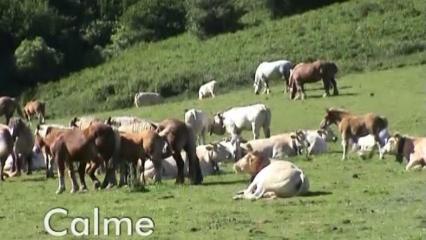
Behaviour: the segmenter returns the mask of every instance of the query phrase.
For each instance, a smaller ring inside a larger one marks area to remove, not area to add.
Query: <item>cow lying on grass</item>
[[[243,172],[248,173],[252,176],[253,180],[247,189],[238,192],[234,199],[247,199],[254,200],[262,198],[290,197],[298,195],[302,195],[307,193],[309,189],[309,182],[302,170],[290,162],[282,160],[271,160],[256,152],[249,152],[249,153],[233,165],[236,172]]]
[[[390,137],[386,145],[384,146],[383,151],[385,153],[390,153],[396,155],[396,160],[401,163],[404,159],[407,161],[406,170],[421,168],[425,169],[426,163],[426,137],[413,137],[403,136],[399,134],[395,134],[394,136]]]

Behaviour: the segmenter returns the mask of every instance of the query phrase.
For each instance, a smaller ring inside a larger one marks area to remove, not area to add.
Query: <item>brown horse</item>
[[[12,137],[14,141],[14,148],[13,152],[15,160],[14,167],[11,168],[17,170],[12,174],[18,177],[21,173],[22,165],[24,161],[27,163],[27,174],[32,174],[32,168],[31,170],[32,163],[33,151],[32,151],[34,144],[34,138],[31,130],[21,118],[12,118],[9,123],[9,127]]]
[[[178,171],[176,183],[181,184],[184,182],[184,162],[181,155],[181,151],[184,150],[188,156],[189,164],[189,175],[191,184],[201,184],[203,180],[203,177],[201,172],[199,160],[196,154],[196,149],[195,136],[193,130],[189,127],[183,122],[179,120],[175,119],[166,119],[159,123],[157,130],[160,136],[166,139],[171,150],[166,154],[162,157],[167,157],[171,156],[175,159]]]
[[[321,60],[316,61],[311,63],[300,63],[295,66],[291,71],[289,83],[290,93],[290,99],[297,99],[300,97],[304,99],[306,95],[305,93],[304,84],[309,83],[316,82],[322,80],[323,82],[325,92],[323,96],[330,96],[329,91],[330,87],[333,87],[333,95],[339,95],[336,82],[335,77],[338,71],[338,69],[335,63]]]
[[[89,127],[83,130],[76,128],[67,130],[56,138],[50,148],[53,157],[58,167],[59,182],[59,186],[56,193],[59,194],[65,190],[64,175],[65,166],[68,168],[72,183],[71,193],[75,192],[78,188],[78,184],[75,176],[73,162],[79,163],[78,171],[82,187],[81,190],[86,190],[87,188],[84,177],[86,166],[90,161],[90,166],[87,172],[94,184],[95,189],[101,186],[101,185],[95,174],[96,169],[104,162],[107,166],[114,163],[114,155],[117,151],[118,137],[117,135],[111,127],[102,123],[91,123]],[[108,184],[114,184],[113,172],[107,171],[102,187]]]
[[[33,100],[28,102],[27,102],[25,106],[24,107],[24,114],[30,123],[31,121],[31,117],[36,115],[40,124],[45,122],[45,103],[38,100]]]
[[[341,134],[342,141],[343,153],[342,160],[345,160],[348,148],[349,140],[350,139],[357,144],[358,138],[370,134],[374,135],[376,142],[379,143],[380,139],[379,135],[380,131],[388,127],[388,122],[386,118],[382,116],[379,116],[373,113],[369,113],[362,115],[355,115],[346,110],[333,108],[328,108],[330,109],[326,109],[326,114],[320,124],[320,129],[325,129],[332,124],[336,124],[338,127]],[[377,144],[380,152],[380,144]]]
[[[0,97],[0,116],[4,115],[6,119],[6,125],[8,125],[11,117],[12,117],[15,111],[16,110],[19,116],[23,117],[23,114],[21,108],[18,103],[16,99],[11,97],[5,96],[4,97]]]
[[[9,155],[13,155],[13,141],[12,136],[10,133],[8,126],[1,124],[0,125],[0,181],[4,181],[4,177],[3,172],[4,166]]]
[[[166,143],[164,139],[159,136],[155,131],[151,130],[145,130],[139,133],[125,132],[120,132],[120,139],[121,139],[119,155],[118,156],[120,160],[125,160],[131,164],[131,178],[134,182],[138,178],[136,174],[137,164],[140,159],[141,161],[141,169],[140,173],[144,172],[144,168],[146,159],[150,159],[154,163],[154,167],[156,172],[154,179],[157,182],[161,180],[161,167],[163,151],[164,147]],[[120,179],[120,185],[127,183],[127,175],[122,170],[122,175]],[[145,180],[143,173],[142,177],[143,184],[145,184]]]
[[[51,147],[56,139],[58,137],[66,131],[71,129],[61,126],[38,125],[35,132],[35,141],[34,145],[37,152],[42,151],[44,154],[45,163],[46,167],[46,178],[54,178],[53,167],[53,155],[51,149]]]

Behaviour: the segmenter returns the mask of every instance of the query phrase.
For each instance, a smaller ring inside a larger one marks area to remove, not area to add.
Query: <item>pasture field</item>
[[[403,166],[395,161],[393,156],[387,156],[382,162],[376,155],[370,160],[361,160],[353,152],[346,161],[341,161],[341,148],[339,142],[330,145],[330,152],[309,160],[299,157],[291,159],[306,172],[311,184],[311,195],[286,199],[251,201],[233,201],[232,195],[247,186],[249,176],[232,174],[230,163],[226,165],[220,174],[206,177],[202,186],[176,186],[172,180],[165,181],[161,184],[148,186],[145,192],[132,192],[125,188],[106,191],[94,191],[90,184],[88,193],[55,195],[57,180],[45,180],[43,172],[37,172],[33,175],[10,179],[0,185],[0,227],[1,239],[42,239],[49,238],[43,227],[43,216],[50,208],[61,207],[69,210],[68,217],[53,217],[53,226],[58,229],[68,227],[73,217],[82,216],[93,218],[93,208],[100,207],[101,217],[126,216],[137,219],[148,215],[155,221],[155,231],[150,238],[155,239],[419,239],[426,239],[426,171],[405,172]],[[388,117],[391,131],[424,136],[426,132],[426,65],[419,65],[377,72],[347,75],[337,80],[341,95],[337,97],[322,98],[321,83],[308,85],[307,101],[290,102],[281,92],[282,84],[273,86],[271,96],[255,96],[252,92],[250,80],[241,89],[204,101],[192,100],[180,101],[139,109],[133,108],[94,114],[102,117],[131,114],[155,120],[173,116],[182,120],[184,108],[196,107],[212,113],[233,106],[259,102],[267,104],[272,110],[272,130],[273,134],[304,128],[314,129],[318,127],[326,107],[344,107],[358,113],[372,111]],[[55,121],[64,123],[73,116]],[[69,190],[70,184],[67,177],[66,184]],[[245,133],[245,138],[250,138],[251,134]],[[216,140],[220,137],[213,137],[208,140]],[[111,230],[110,238],[115,239]],[[100,236],[102,240],[108,237]],[[90,236],[85,239],[95,238]]]

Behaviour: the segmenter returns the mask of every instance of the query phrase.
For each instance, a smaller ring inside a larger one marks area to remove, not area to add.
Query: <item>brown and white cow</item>
[[[32,100],[28,102],[27,102],[25,106],[24,107],[24,114],[28,121],[31,122],[31,117],[36,116],[37,116],[39,123],[44,123],[45,121],[45,103],[38,100]]]
[[[426,137],[413,137],[403,136],[399,134],[395,134],[395,135],[389,138],[386,144],[382,149],[384,153],[390,153],[396,155],[396,160],[401,162],[405,159],[407,162],[406,169],[407,171],[411,169],[418,168],[426,168]]]

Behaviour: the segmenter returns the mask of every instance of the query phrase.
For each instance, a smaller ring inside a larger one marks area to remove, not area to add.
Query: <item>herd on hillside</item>
[[[28,102],[22,110],[15,98],[4,96],[0,98],[0,114],[6,117],[6,125],[0,124],[0,158],[1,162],[0,177],[2,182],[7,177],[18,177],[25,169],[29,175],[35,169],[45,169],[47,178],[53,177],[56,168],[59,183],[56,193],[60,195],[65,189],[65,169],[71,180],[71,193],[87,190],[85,175],[89,175],[96,189],[127,185],[131,186],[144,185],[150,182],[159,182],[163,179],[174,178],[178,184],[184,183],[185,176],[189,178],[190,184],[202,184],[204,176],[217,173],[222,163],[232,162],[235,173],[246,173],[251,176],[249,186],[235,195],[233,199],[250,199],[288,197],[306,194],[309,190],[309,180],[303,171],[289,160],[292,156],[305,155],[307,159],[312,155],[327,153],[327,142],[337,141],[338,136],[334,134],[330,127],[335,124],[340,134],[343,153],[342,160],[346,159],[350,147],[363,157],[371,157],[377,147],[380,159],[387,153],[394,154],[399,162],[406,161],[406,170],[426,167],[426,138],[403,136],[399,134],[389,135],[387,118],[373,113],[358,115],[344,109],[332,108],[327,109],[324,116],[319,121],[319,129],[309,129],[279,134],[271,136],[271,110],[263,104],[234,107],[211,116],[199,109],[187,109],[182,120],[171,118],[156,122],[132,116],[122,116],[110,117],[105,120],[90,116],[74,117],[67,126],[45,123],[45,103],[35,100]],[[306,98],[304,84],[323,80],[325,98],[333,88],[333,95],[339,95],[335,77],[338,71],[336,64],[332,62],[319,60],[309,63],[300,63],[294,66],[290,61],[282,60],[273,62],[263,62],[257,68],[253,85],[255,94],[262,92],[269,94],[269,82],[275,79],[282,79],[291,99]],[[156,93],[143,92],[135,94],[135,103],[137,107],[156,104],[164,100]],[[217,82],[212,80],[199,88],[199,99],[216,96]],[[226,136],[225,140],[207,144],[204,139],[207,133]],[[254,139],[246,141],[241,137],[241,133],[248,130],[252,132]],[[31,118],[37,116],[39,123],[34,132],[30,129]],[[99,172],[103,172],[105,176],[102,182],[98,179]],[[13,117],[14,112],[18,113],[19,117]],[[262,129],[264,138],[260,138]]]

